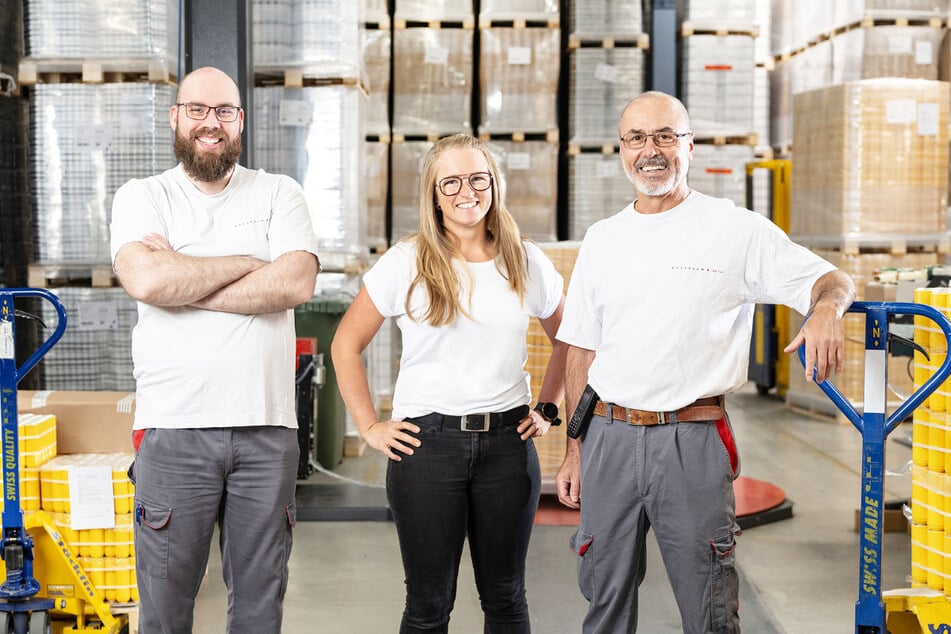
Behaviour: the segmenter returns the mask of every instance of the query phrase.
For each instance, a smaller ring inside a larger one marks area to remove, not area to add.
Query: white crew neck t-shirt
[[[476,263],[459,261],[472,275],[473,288],[470,318],[461,315],[451,324],[437,328],[415,320],[406,315],[405,302],[410,284],[417,274],[415,241],[403,241],[390,248],[364,276],[364,285],[375,306],[384,317],[394,317],[402,333],[402,352],[393,401],[393,419],[401,419],[436,412],[453,415],[483,412],[501,412],[531,402],[530,377],[525,370],[527,355],[526,335],[530,316],[547,318],[557,309],[565,284],[551,262],[537,246],[523,241],[528,260],[527,290],[523,304],[510,289],[494,261]],[[410,307],[414,314],[421,314],[428,302],[425,289],[417,285]],[[469,295],[464,289],[460,294],[464,307]]]
[[[750,339],[755,303],[782,303],[802,313],[809,309],[812,287],[819,277],[836,268],[801,245],[797,245],[763,215],[736,206],[731,200],[713,198],[694,191],[677,207],[658,214],[640,214],[630,205],[616,215],[593,224],[585,236],[571,277],[564,314],[557,338],[571,345],[597,352],[589,372],[589,383],[603,401],[645,410],[672,411],[701,398],[732,392],[747,380]]]
[[[294,379],[295,329],[293,309],[252,316],[185,307],[160,307],[138,302],[138,321],[132,335],[133,373],[137,383],[134,428],[195,428],[270,425],[296,428]],[[292,178],[237,166],[225,190],[211,196],[198,190],[179,165],[156,176],[128,181],[115,193],[111,226],[112,259],[125,243],[141,240],[148,232],[165,236],[174,250],[185,255],[204,257],[240,255],[271,261],[290,251],[300,250],[317,254],[317,243],[301,188]]]

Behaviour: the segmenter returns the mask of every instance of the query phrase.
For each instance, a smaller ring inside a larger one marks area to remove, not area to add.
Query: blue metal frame
[[[0,612],[21,612],[47,610],[53,607],[53,600],[34,598],[41,586],[33,576],[33,540],[24,527],[20,499],[17,410],[17,384],[59,340],[65,331],[67,320],[65,309],[57,297],[46,289],[20,288],[0,289],[0,420],[2,432],[3,509],[2,518],[3,531],[0,541],[0,555],[6,564],[6,580],[0,587]],[[14,299],[18,297],[38,297],[50,302],[55,308],[58,315],[58,322],[55,330],[21,366],[17,366],[15,356],[15,316]]]
[[[951,343],[951,322],[940,312],[933,307],[912,303],[854,302],[848,312],[866,313],[865,344],[866,349],[864,414],[860,415],[829,380],[818,385],[862,435],[863,440],[859,586],[859,596],[856,606],[856,634],[886,634],[886,613],[881,594],[881,567],[882,555],[885,440],[889,434],[951,374],[951,355],[948,356],[940,368],[894,412],[886,418],[885,413],[887,382],[887,355],[888,315],[893,314],[909,314],[927,317],[936,323]],[[804,346],[799,349],[799,360],[805,365]]]

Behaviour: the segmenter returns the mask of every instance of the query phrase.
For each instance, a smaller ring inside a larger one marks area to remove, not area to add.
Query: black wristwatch
[[[534,410],[539,412],[543,418],[550,422],[552,426],[557,426],[561,425],[562,421],[558,416],[559,408],[555,403],[539,401],[534,408]]]

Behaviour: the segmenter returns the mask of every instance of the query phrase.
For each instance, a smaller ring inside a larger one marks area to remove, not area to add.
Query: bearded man
[[[169,115],[179,165],[158,175],[125,183],[115,194],[111,226],[111,253],[118,280],[138,304],[138,322],[131,337],[137,397],[132,439],[137,453],[130,473],[135,481],[135,536],[136,570],[140,599],[140,632],[186,634],[192,631],[194,601],[203,578],[215,524],[219,527],[224,580],[228,590],[227,633],[280,633],[295,515],[295,487],[299,450],[296,427],[294,373],[294,307],[312,298],[319,266],[316,240],[301,187],[290,178],[238,166],[245,115],[236,83],[220,69],[204,67],[185,76]]]

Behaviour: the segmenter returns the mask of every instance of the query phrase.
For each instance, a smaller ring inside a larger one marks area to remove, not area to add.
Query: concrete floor
[[[749,529],[739,538],[738,565],[741,577],[740,617],[744,632],[806,634],[853,631],[858,573],[858,535],[853,531],[854,513],[859,501],[860,434],[849,424],[790,410],[777,396],[759,396],[751,385],[727,399],[742,458],[742,475],[779,485],[794,504],[793,518]],[[300,522],[296,529],[283,632],[288,633],[356,634],[397,631],[403,603],[402,572],[394,526],[388,522]],[[575,558],[567,546],[573,527],[537,526],[533,534],[528,563],[528,597],[536,634],[578,633],[587,606],[576,586]],[[649,634],[681,632],[679,616],[654,540],[642,592],[640,630]],[[224,634],[225,595],[217,553],[213,553],[207,578],[199,596],[194,631],[199,634]],[[908,533],[888,533],[884,539],[883,589],[906,587],[910,568],[910,546]],[[464,561],[450,632],[464,634],[482,631],[481,615],[468,561]],[[910,474],[902,472],[910,459],[910,449],[897,440],[911,431],[899,428],[888,441],[886,467],[902,474],[886,477],[886,500],[904,499],[910,496]],[[337,472],[377,484],[383,481],[385,458],[369,449],[362,459],[346,459]],[[314,474],[300,486],[332,481],[324,474]]]

